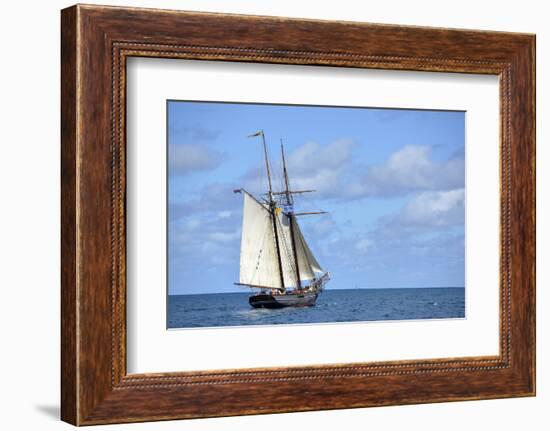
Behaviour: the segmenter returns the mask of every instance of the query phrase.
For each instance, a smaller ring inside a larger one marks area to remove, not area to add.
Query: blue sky
[[[318,260],[332,275],[326,289],[464,286],[464,166],[465,112],[414,110],[168,101],[168,276],[169,294],[182,294],[244,291],[232,283],[238,281],[240,237],[242,217],[242,195],[232,193],[233,189],[244,188],[256,194],[265,193],[267,186],[261,139],[246,137],[261,129],[265,131],[276,188],[281,188],[280,139],[284,142],[291,188],[312,188],[318,191],[296,199],[296,210],[310,211],[323,210],[329,214],[300,218],[302,231]]]

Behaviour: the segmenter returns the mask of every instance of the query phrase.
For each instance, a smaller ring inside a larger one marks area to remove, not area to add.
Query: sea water
[[[349,322],[392,320],[465,318],[465,289],[461,287],[444,288],[363,289],[329,289],[320,294],[315,307],[290,307],[279,309],[253,309],[248,303],[249,293],[226,293],[183,295],[168,295],[168,307],[167,328],[189,328],[231,326]]]

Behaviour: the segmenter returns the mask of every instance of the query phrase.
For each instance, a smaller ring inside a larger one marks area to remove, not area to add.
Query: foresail
[[[277,218],[278,235],[280,244],[281,257],[285,286],[297,286],[297,274],[292,243],[292,235],[290,228],[292,223],[294,233],[294,237],[296,249],[296,256],[298,263],[298,270],[301,281],[310,281],[318,275],[314,272],[323,272],[306,243],[298,225],[296,218],[294,217],[291,224],[289,216],[282,212],[280,212]]]
[[[318,275],[314,273],[321,273],[325,271],[323,270],[311,251],[300,230],[298,223],[294,223],[296,245],[297,251],[298,259],[300,263],[300,273],[302,279],[302,262],[304,262],[304,267],[309,268],[308,276],[310,280]],[[306,271],[303,272],[306,274]]]
[[[240,283],[255,286],[263,286],[277,288],[282,287],[281,284],[278,260],[275,244],[273,226],[271,216],[267,208],[248,194],[244,193],[243,221],[242,228],[240,266]]]

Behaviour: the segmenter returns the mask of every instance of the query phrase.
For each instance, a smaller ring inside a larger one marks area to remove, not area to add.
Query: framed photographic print
[[[79,5],[62,12],[62,419],[77,425],[329,409],[535,395],[535,248],[534,35]]]

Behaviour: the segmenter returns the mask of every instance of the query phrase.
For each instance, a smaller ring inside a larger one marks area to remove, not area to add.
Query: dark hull
[[[276,309],[288,307],[310,307],[315,305],[318,293],[309,292],[311,293],[280,295],[260,294],[249,297],[249,303],[252,307],[257,308]]]

